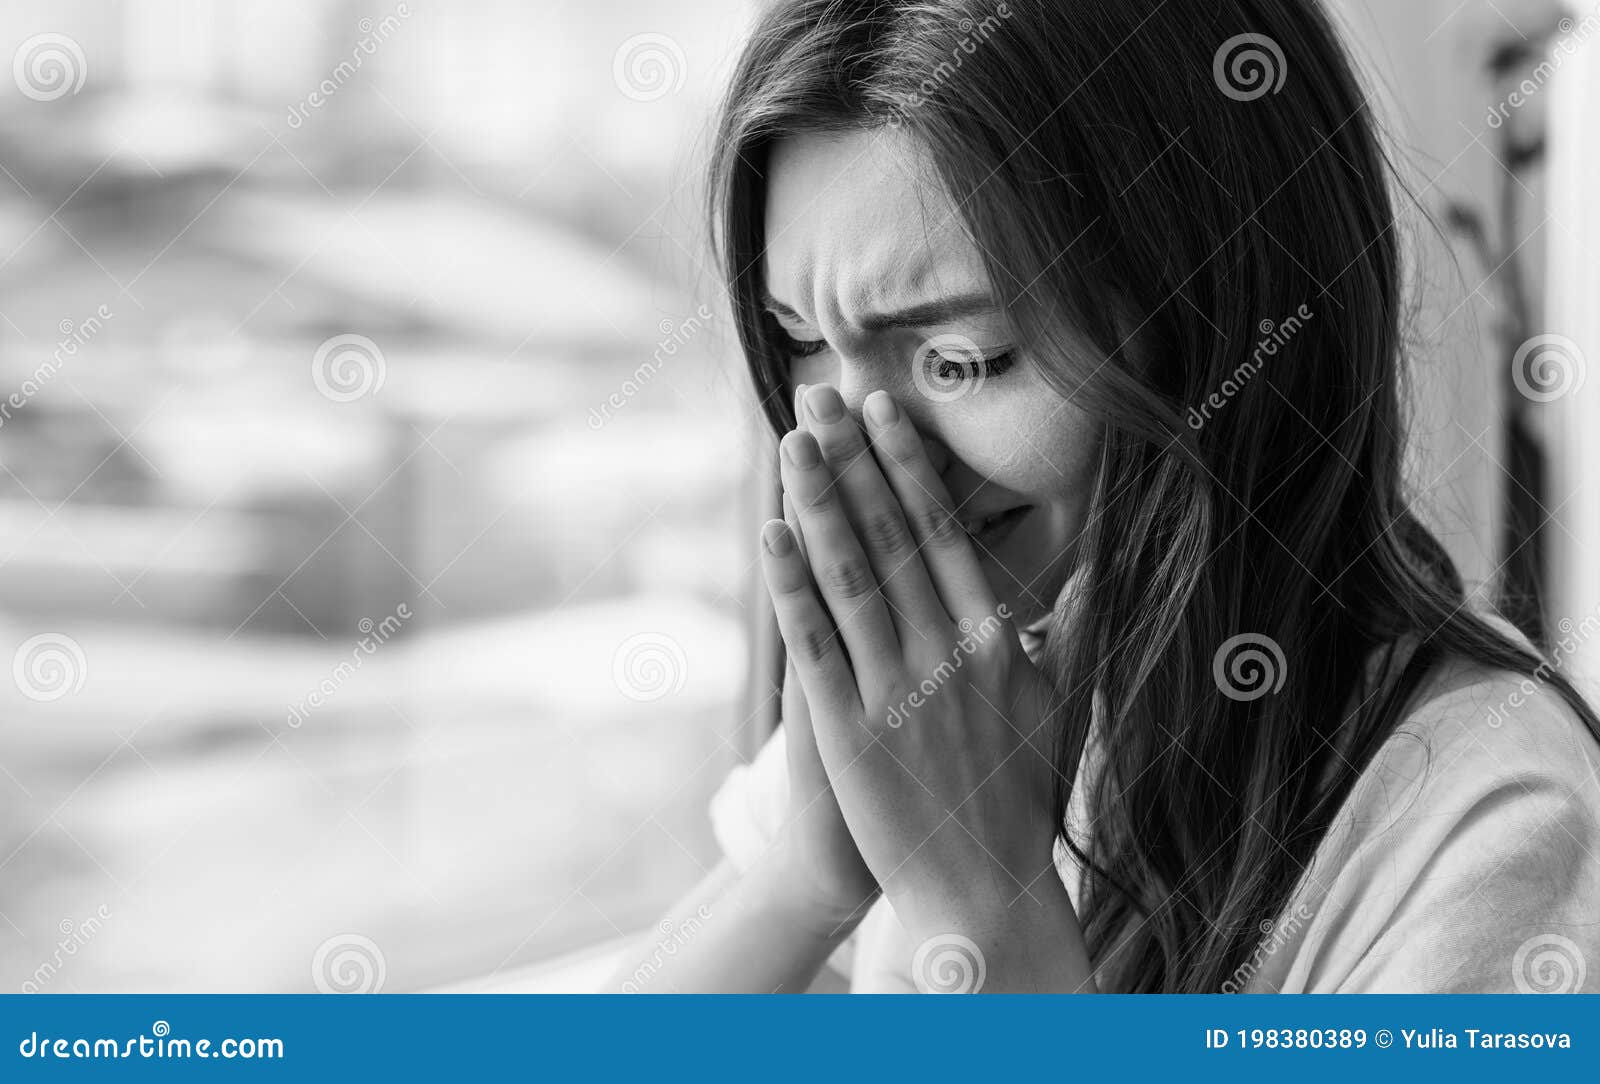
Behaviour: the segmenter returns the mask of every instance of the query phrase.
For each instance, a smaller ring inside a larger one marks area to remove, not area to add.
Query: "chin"
[[[1019,629],[1049,614],[1067,577],[1063,568],[1050,567],[1054,563],[1042,555],[1025,555],[1006,552],[1015,548],[1016,539],[1011,547],[978,551],[980,566],[996,599],[1005,606]]]
[[[1008,567],[1000,564],[997,559],[998,555],[992,556],[980,550],[978,554],[981,568],[993,594],[1019,628],[1034,620],[1048,609],[1040,600],[1023,592],[1023,585],[1028,582],[1027,577],[1020,577]]]

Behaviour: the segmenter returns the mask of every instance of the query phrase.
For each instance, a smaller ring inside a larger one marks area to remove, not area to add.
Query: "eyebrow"
[[[972,292],[908,306],[891,312],[870,314],[860,320],[863,330],[873,331],[891,328],[920,328],[955,322],[962,318],[995,312],[998,308],[992,296],[986,292]],[[762,305],[775,315],[803,323],[808,321],[791,307],[776,299],[770,292],[763,290],[761,296]]]

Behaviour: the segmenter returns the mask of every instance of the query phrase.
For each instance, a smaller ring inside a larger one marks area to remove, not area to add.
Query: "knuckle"
[[[883,446],[893,461],[902,466],[911,466],[923,457],[924,450],[920,439],[889,440]]]
[[[829,464],[837,469],[847,467],[866,451],[866,446],[858,431],[851,431],[836,436],[823,444],[823,454]]]
[[[1003,665],[1009,661],[1010,655],[1006,641],[1002,636],[995,635],[987,637],[981,637],[977,639],[972,651],[975,660],[982,667],[991,669]]]
[[[853,558],[847,558],[828,563],[823,572],[823,581],[833,594],[846,600],[855,600],[871,594],[877,586],[870,569],[863,561]]]
[[[791,646],[800,661],[810,665],[818,665],[827,659],[832,649],[832,637],[829,632],[816,628],[801,630],[796,642]]]
[[[804,503],[813,512],[826,514],[836,509],[839,501],[836,484],[832,480],[805,499]]]
[[[903,516],[891,511],[878,511],[864,517],[860,527],[862,539],[871,550],[884,553],[899,553],[909,548],[909,532]]]
[[[777,586],[778,593],[784,600],[803,600],[809,595],[813,594],[812,585],[804,575],[799,575],[789,582]]]
[[[938,505],[932,504],[919,509],[914,513],[919,535],[930,544],[941,545],[951,544],[964,534],[957,518]]]

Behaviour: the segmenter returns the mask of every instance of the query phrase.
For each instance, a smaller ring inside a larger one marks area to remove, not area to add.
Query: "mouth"
[[[1022,505],[987,515],[964,517],[961,521],[961,525],[971,539],[983,548],[992,548],[1004,542],[1032,509],[1031,505]]]

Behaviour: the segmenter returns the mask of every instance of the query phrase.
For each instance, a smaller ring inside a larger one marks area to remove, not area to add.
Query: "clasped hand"
[[[859,914],[881,886],[913,935],[1001,936],[1022,909],[1036,913],[1042,900],[1082,943],[1051,858],[1058,827],[1053,821],[1048,684],[1023,651],[1008,609],[997,600],[918,431],[887,393],[876,391],[864,402],[865,432],[830,385],[813,385],[795,395],[800,426],[779,444],[786,520],[768,522],[762,532],[763,571],[790,660],[785,707],[792,804],[790,822],[811,887],[841,915]]]

